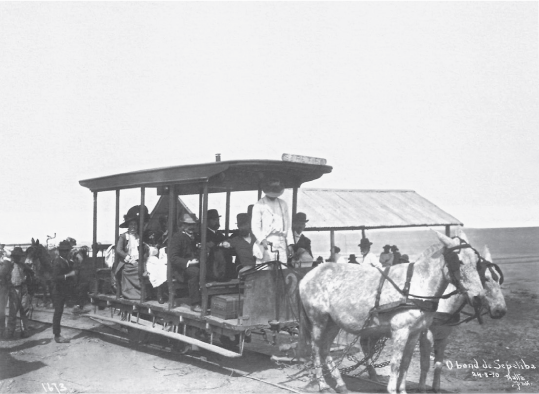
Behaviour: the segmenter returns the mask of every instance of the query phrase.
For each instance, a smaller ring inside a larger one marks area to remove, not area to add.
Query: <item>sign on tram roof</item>
[[[282,160],[284,161],[300,163],[319,165],[326,165],[327,161],[326,159],[306,156],[300,155],[296,155],[284,153],[282,156]]]

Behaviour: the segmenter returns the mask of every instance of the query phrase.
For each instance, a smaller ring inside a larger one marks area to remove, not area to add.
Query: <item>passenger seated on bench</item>
[[[192,218],[190,214],[186,213],[182,216],[179,225],[179,230],[172,235],[169,256],[172,266],[174,278],[181,282],[188,282],[189,302],[192,310],[196,312],[201,312],[202,310],[200,305],[201,301],[199,285],[199,278],[200,272],[198,256],[199,255],[194,236],[195,230],[197,226],[197,220]]]
[[[255,265],[255,258],[253,255],[253,246],[256,240],[255,236],[251,233],[251,219],[247,213],[239,213],[237,217],[238,234],[235,236],[223,242],[221,245],[231,251],[231,254],[236,256],[235,265],[236,274],[243,268],[251,267]]]
[[[116,245],[116,253],[119,258],[117,265],[114,269],[115,275],[121,275],[121,292],[123,297],[127,299],[140,299],[141,293],[141,287],[138,270],[139,258],[139,234],[138,230],[140,206],[135,206],[130,208],[124,218],[124,222],[119,227],[128,229],[126,233],[121,234]],[[148,210],[145,206],[145,221],[149,220]],[[145,253],[148,253],[148,248],[145,244]]]

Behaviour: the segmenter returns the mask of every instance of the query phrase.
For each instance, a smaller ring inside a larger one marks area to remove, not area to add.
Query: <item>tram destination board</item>
[[[282,156],[282,161],[310,164],[319,165],[326,165],[327,161],[326,159],[299,155],[296,155],[284,153]]]

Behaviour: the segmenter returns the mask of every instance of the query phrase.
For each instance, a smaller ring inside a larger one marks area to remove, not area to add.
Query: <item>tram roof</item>
[[[343,189],[318,189],[300,188],[298,195],[298,210],[306,213],[309,220],[306,231],[374,229],[456,225],[463,225],[460,221],[414,191],[410,190],[365,190]]]
[[[300,163],[287,161],[269,160],[243,160],[239,161],[224,161],[168,167],[124,173],[79,181],[80,185],[86,187],[95,192],[142,187],[158,187],[172,185],[182,185],[178,190],[178,195],[198,194],[200,190],[200,184],[208,182],[208,193],[224,192],[228,190],[233,191],[241,191],[258,190],[262,179],[273,177],[278,177],[284,184],[286,188],[298,187],[303,183],[318,179],[323,175],[332,171],[332,167],[325,165]]]

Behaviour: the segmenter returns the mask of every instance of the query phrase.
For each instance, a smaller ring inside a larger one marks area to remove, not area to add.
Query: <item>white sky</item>
[[[326,158],[334,173],[304,186],[367,189],[412,189],[472,227],[539,226],[538,2],[326,2],[289,2],[33,3],[0,3],[0,122],[1,144],[0,242],[24,242],[56,233],[59,240],[68,236],[91,241],[92,194],[77,183],[81,179],[148,168],[213,161],[216,152],[225,160],[250,159],[280,159],[282,152]],[[105,198],[99,208],[115,209],[112,198]],[[137,195],[121,201],[126,207],[137,204]]]

